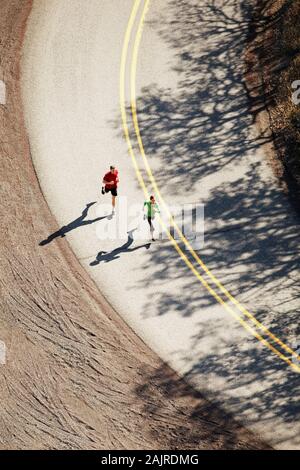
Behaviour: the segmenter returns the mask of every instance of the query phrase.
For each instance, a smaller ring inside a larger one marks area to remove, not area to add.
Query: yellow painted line
[[[188,241],[184,236],[170,213],[168,207],[160,193],[148,162],[144,148],[139,127],[136,106],[136,74],[139,48],[146,14],[151,0],[146,0],[143,8],[134,43],[132,60],[130,73],[131,103],[131,108],[134,127],[143,161],[152,186],[178,234],[197,262],[214,283],[237,308],[274,341],[293,356],[300,359],[296,352],[291,349],[272,333],[249,312],[235,299],[212,273],[195,252]],[[131,140],[127,120],[125,92],[126,67],[129,45],[134,25],[141,1],[135,0],[125,35],[122,53],[120,73],[120,106],[125,138],[127,142],[129,152],[140,184],[147,198],[149,193],[138,165]],[[300,373],[300,367],[292,362],[288,357],[283,354],[258,333],[243,319],[219,296],[198,271],[186,256],[161,219],[160,222],[168,237],[178,253],[197,278],[210,293],[233,317],[241,323],[243,327],[296,371]]]

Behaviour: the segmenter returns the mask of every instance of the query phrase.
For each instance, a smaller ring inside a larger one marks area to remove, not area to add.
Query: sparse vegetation
[[[256,49],[257,56],[262,72],[262,79],[264,91],[264,98],[269,112],[271,128],[274,136],[277,153],[282,165],[282,175],[295,201],[299,204],[300,186],[300,104],[293,103],[292,97],[294,90],[292,86],[293,82],[300,79],[300,2],[288,0],[263,1],[258,0],[257,4],[256,21],[257,27],[256,32],[259,37]]]
[[[294,104],[291,98],[293,90],[292,83],[296,80],[300,80],[300,2],[296,1],[288,5],[286,11],[281,16],[275,31],[274,52],[280,61],[286,64],[280,73],[274,75],[274,114],[275,118],[272,123],[274,130],[285,141],[286,151],[282,156],[287,169],[291,176],[295,178],[296,182],[300,187],[300,104]]]
[[[295,82],[300,80],[300,2],[293,0],[256,0],[256,5],[252,13],[252,20],[249,32],[249,41],[245,56],[247,89],[252,102],[252,109],[255,120],[261,129],[271,128],[276,152],[269,152],[270,162],[281,184],[287,191],[296,209],[300,210],[300,106],[292,98],[297,90],[297,97],[300,97]]]

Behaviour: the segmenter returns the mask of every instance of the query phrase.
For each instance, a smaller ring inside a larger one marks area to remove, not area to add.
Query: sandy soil
[[[218,409],[188,387],[143,344],[110,307],[81,267],[64,240],[56,240],[47,250],[47,259],[38,244],[46,232],[52,233],[57,227],[42,196],[30,157],[30,149],[24,128],[19,88],[19,60],[26,19],[30,11],[31,2],[27,0],[2,0],[0,4],[0,78],[5,81],[7,88],[7,106],[0,106],[1,178],[1,242],[0,246],[1,296],[0,338],[7,346],[7,364],[0,367],[0,445],[3,449],[126,448],[213,448],[217,449],[262,448],[266,446]]]

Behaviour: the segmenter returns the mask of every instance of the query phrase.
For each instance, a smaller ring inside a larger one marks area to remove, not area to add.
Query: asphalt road
[[[46,253],[50,243],[63,236],[107,299],[142,339],[177,372],[277,448],[299,448],[299,377],[297,360],[291,361],[298,333],[299,289],[299,220],[278,186],[266,159],[264,148],[269,138],[267,133],[258,132],[252,121],[243,76],[243,54],[249,23],[249,13],[239,1],[150,1],[143,30],[138,30],[146,2],[79,0],[39,0],[34,6],[28,26],[24,53],[22,81],[26,121],[34,165],[47,202],[58,223],[58,229],[54,234],[46,233],[40,249]],[[168,238],[151,244],[146,238],[130,240],[125,233],[103,239],[103,232],[113,229],[125,201],[133,212],[127,227],[128,232],[144,225],[138,212],[145,198],[140,182],[151,192],[162,194],[159,201],[161,208],[191,203],[205,205],[205,245],[192,252],[181,239],[175,246]],[[115,218],[109,219],[108,197],[100,196],[101,177],[111,163],[116,163],[120,173],[119,204]],[[134,93],[138,98],[136,103],[143,148],[136,138]],[[128,30],[128,21],[135,5],[140,7],[132,17],[133,31]],[[138,45],[137,72],[135,78],[135,55]],[[128,152],[129,143],[134,147],[131,156]],[[126,53],[126,36],[129,41]]]

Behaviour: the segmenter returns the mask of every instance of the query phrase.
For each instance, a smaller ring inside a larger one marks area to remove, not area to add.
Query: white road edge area
[[[26,121],[34,164],[44,195],[60,227],[64,227],[66,239],[101,291],[125,320],[156,353],[197,388],[278,449],[300,448],[299,401],[299,376],[254,338],[218,304],[202,286],[168,241],[160,241],[148,246],[148,240],[99,240],[100,228],[115,222],[105,219],[86,224],[70,223],[80,217],[87,204],[96,201],[83,220],[90,221],[106,215],[109,198],[100,194],[102,176],[112,162],[120,171],[120,196],[127,196],[129,205],[138,204],[141,208],[145,197],[139,186],[122,133],[119,98],[120,61],[126,27],[133,4],[133,0],[36,0],[29,20],[23,54],[22,83]],[[200,255],[228,289],[254,314],[260,316],[270,328],[280,323],[280,315],[291,315],[289,326],[293,327],[294,317],[290,312],[296,311],[295,288],[290,282],[298,276],[297,264],[291,264],[289,253],[299,261],[299,238],[295,249],[295,234],[299,232],[299,223],[289,213],[288,201],[277,189],[247,110],[247,100],[242,77],[242,46],[247,30],[239,1],[220,2],[220,11],[211,12],[209,0],[191,1],[187,13],[178,1],[151,0],[143,33],[138,68],[137,91],[141,116],[141,129],[149,161],[165,199],[169,205],[197,202],[205,204],[205,245]],[[280,248],[283,242],[280,238],[288,230],[291,234],[284,254]],[[133,219],[129,222],[128,231],[143,222]],[[47,253],[47,244],[37,248]],[[197,22],[192,15],[198,7]],[[276,231],[267,239],[275,223]],[[194,41],[188,36],[194,31]],[[281,271],[274,270],[280,263]]]

